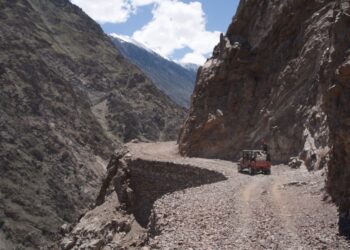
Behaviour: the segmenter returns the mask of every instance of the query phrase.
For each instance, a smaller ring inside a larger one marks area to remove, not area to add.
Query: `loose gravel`
[[[159,233],[150,237],[148,246],[144,249],[273,249],[350,249],[350,243],[344,238],[338,235],[337,229],[337,210],[334,204],[329,202],[324,191],[324,171],[309,172],[304,168],[293,170],[284,165],[273,166],[271,176],[261,175],[251,176],[237,172],[237,164],[228,161],[181,157],[177,152],[177,147],[174,141],[164,143],[136,143],[128,145],[133,157],[146,159],[184,164],[217,171],[225,175],[228,180],[171,193],[164,196],[155,202],[153,209],[156,218],[153,226],[157,229]]]

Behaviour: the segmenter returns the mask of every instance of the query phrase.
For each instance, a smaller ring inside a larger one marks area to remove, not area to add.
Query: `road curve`
[[[214,170],[223,174],[227,177],[226,181],[191,188],[165,195],[155,202],[153,209],[156,218],[155,225],[159,230],[159,234],[151,236],[148,243],[148,248],[153,249],[350,249],[350,243],[337,234],[337,209],[332,203],[324,201],[326,197],[324,190],[324,171],[309,172],[305,169],[293,170],[283,165],[273,166],[271,176],[261,175],[252,176],[238,173],[236,164],[228,161],[181,157],[178,153],[175,141],[163,143],[132,143],[127,145],[133,157],[156,161],[160,161],[191,165],[196,167]]]

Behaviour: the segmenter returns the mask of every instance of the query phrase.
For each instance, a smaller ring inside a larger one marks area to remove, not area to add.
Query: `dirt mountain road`
[[[155,226],[159,233],[150,238],[148,245],[149,249],[350,249],[350,243],[337,234],[337,209],[332,203],[325,201],[324,182],[324,171],[310,173],[305,169],[294,170],[283,165],[273,166],[271,176],[261,175],[252,176],[238,173],[236,163],[225,161],[194,158],[185,158],[178,155],[176,143],[172,142],[150,144],[140,143],[128,145],[133,156],[149,160],[169,162],[184,164],[217,171],[223,174],[228,180],[215,183],[187,189],[165,195],[154,203]]]

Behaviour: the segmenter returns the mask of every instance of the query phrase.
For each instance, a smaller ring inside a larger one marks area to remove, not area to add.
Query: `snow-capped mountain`
[[[136,65],[147,75],[151,78],[155,85],[177,103],[183,107],[188,108],[190,103],[190,97],[193,91],[197,72],[199,66],[194,64],[179,64],[163,57],[158,54],[144,45],[136,41],[129,37],[120,35],[112,34],[111,37],[115,45],[123,55]]]
[[[179,63],[181,66],[189,70],[197,72],[199,67],[201,66],[196,64],[190,63]]]

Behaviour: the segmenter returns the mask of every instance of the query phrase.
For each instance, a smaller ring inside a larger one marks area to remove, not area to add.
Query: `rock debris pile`
[[[172,142],[168,143],[136,144],[128,144],[129,153],[121,159],[127,163],[128,178],[127,185],[123,187],[130,190],[127,194],[129,204],[123,207],[119,201],[120,191],[110,188],[104,193],[105,201],[86,214],[61,243],[64,249],[77,249],[84,246],[99,246],[99,249],[345,249],[349,249],[350,243],[337,234],[337,207],[327,201],[324,191],[324,170],[313,173],[308,172],[303,164],[300,169],[292,169],[284,165],[273,166],[273,176],[262,175],[252,176],[238,173],[236,164],[228,161],[181,157],[177,152],[177,146]],[[116,183],[126,169],[120,168],[111,180],[110,184]],[[187,181],[173,186],[178,180],[185,177]],[[133,196],[138,198],[134,201],[143,202],[140,206],[132,202]],[[147,221],[141,216],[149,216]],[[197,179],[194,183],[193,178]]]
[[[123,247],[129,248],[142,246],[146,244],[149,237],[159,233],[158,228],[153,224],[157,221],[157,217],[153,212],[153,208],[154,202],[166,194],[189,188],[220,181],[227,180],[224,175],[215,171],[183,163],[174,163],[170,161],[158,161],[155,159],[144,159],[131,150],[126,150],[117,153],[112,156],[107,168],[107,174],[104,180],[99,194],[96,200],[96,207],[86,214],[74,228],[71,232],[66,232],[66,237],[60,242],[62,249],[76,249],[90,247],[101,246],[113,249]]]

